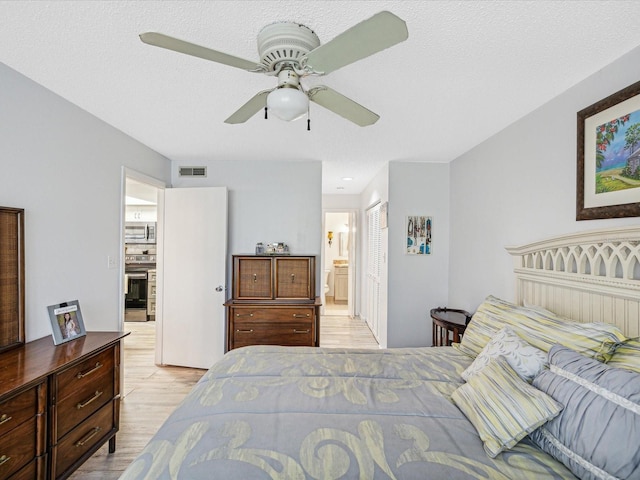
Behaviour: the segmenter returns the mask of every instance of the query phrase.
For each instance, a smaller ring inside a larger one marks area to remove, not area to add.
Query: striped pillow
[[[454,344],[460,351],[473,357],[477,356],[488,342],[505,326],[511,326],[523,340],[547,353],[554,344],[561,344],[590,357],[605,360],[609,359],[616,344],[626,339],[622,332],[615,326],[603,323],[581,323],[568,320],[543,309],[518,306],[490,295],[478,308],[467,328],[460,344]]]
[[[524,381],[510,366],[504,357],[498,356],[479,372],[470,378],[468,382],[453,392],[452,399],[476,429],[484,445],[484,449],[489,457],[494,458],[502,451],[512,448],[527,435],[559,414],[562,409],[562,405]]]
[[[616,346],[615,352],[609,361],[607,361],[607,365],[632,371],[640,374],[640,337],[636,338],[630,339]]]

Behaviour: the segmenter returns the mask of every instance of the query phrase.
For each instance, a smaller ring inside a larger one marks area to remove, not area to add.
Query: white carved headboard
[[[507,247],[507,251],[514,257],[514,271],[516,275],[516,303],[539,305],[567,318],[582,322],[603,322],[615,324],[629,337],[640,337],[640,226],[583,232],[565,235],[517,247]]]

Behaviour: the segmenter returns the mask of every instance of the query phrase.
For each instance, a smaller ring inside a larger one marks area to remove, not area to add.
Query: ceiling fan
[[[266,26],[259,32],[257,41],[260,61],[256,62],[234,56],[159,33],[149,32],[140,34],[141,40],[147,44],[160,47],[249,71],[277,77],[278,85],[274,88],[259,92],[228,118],[224,123],[233,124],[244,123],[264,107],[283,120],[295,120],[308,112],[309,100],[360,126],[371,125],[379,119],[378,115],[327,86],[321,85],[306,89],[300,82],[301,78],[312,75],[317,76],[325,75],[354,62],[390,47],[407,39],[408,31],[404,21],[388,11],[383,11],[355,25],[321,46],[318,36],[307,26],[293,22],[277,22]]]

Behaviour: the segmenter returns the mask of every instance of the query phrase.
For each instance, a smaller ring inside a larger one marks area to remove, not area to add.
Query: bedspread
[[[459,375],[473,360],[451,347],[440,347],[374,350],[255,346],[233,350],[209,370],[167,420],[120,479],[293,479],[494,479],[575,479],[566,468],[526,440],[492,460],[486,455],[475,429],[450,399],[451,393],[464,382]]]

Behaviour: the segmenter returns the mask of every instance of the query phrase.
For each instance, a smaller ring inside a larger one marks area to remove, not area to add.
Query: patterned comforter
[[[233,350],[209,370],[163,425],[138,457],[124,473],[121,479],[335,479],[575,479],[566,468],[525,440],[493,460],[487,456],[475,429],[450,399],[451,393],[464,382],[459,375],[473,360],[451,347],[374,350],[255,346]]]

